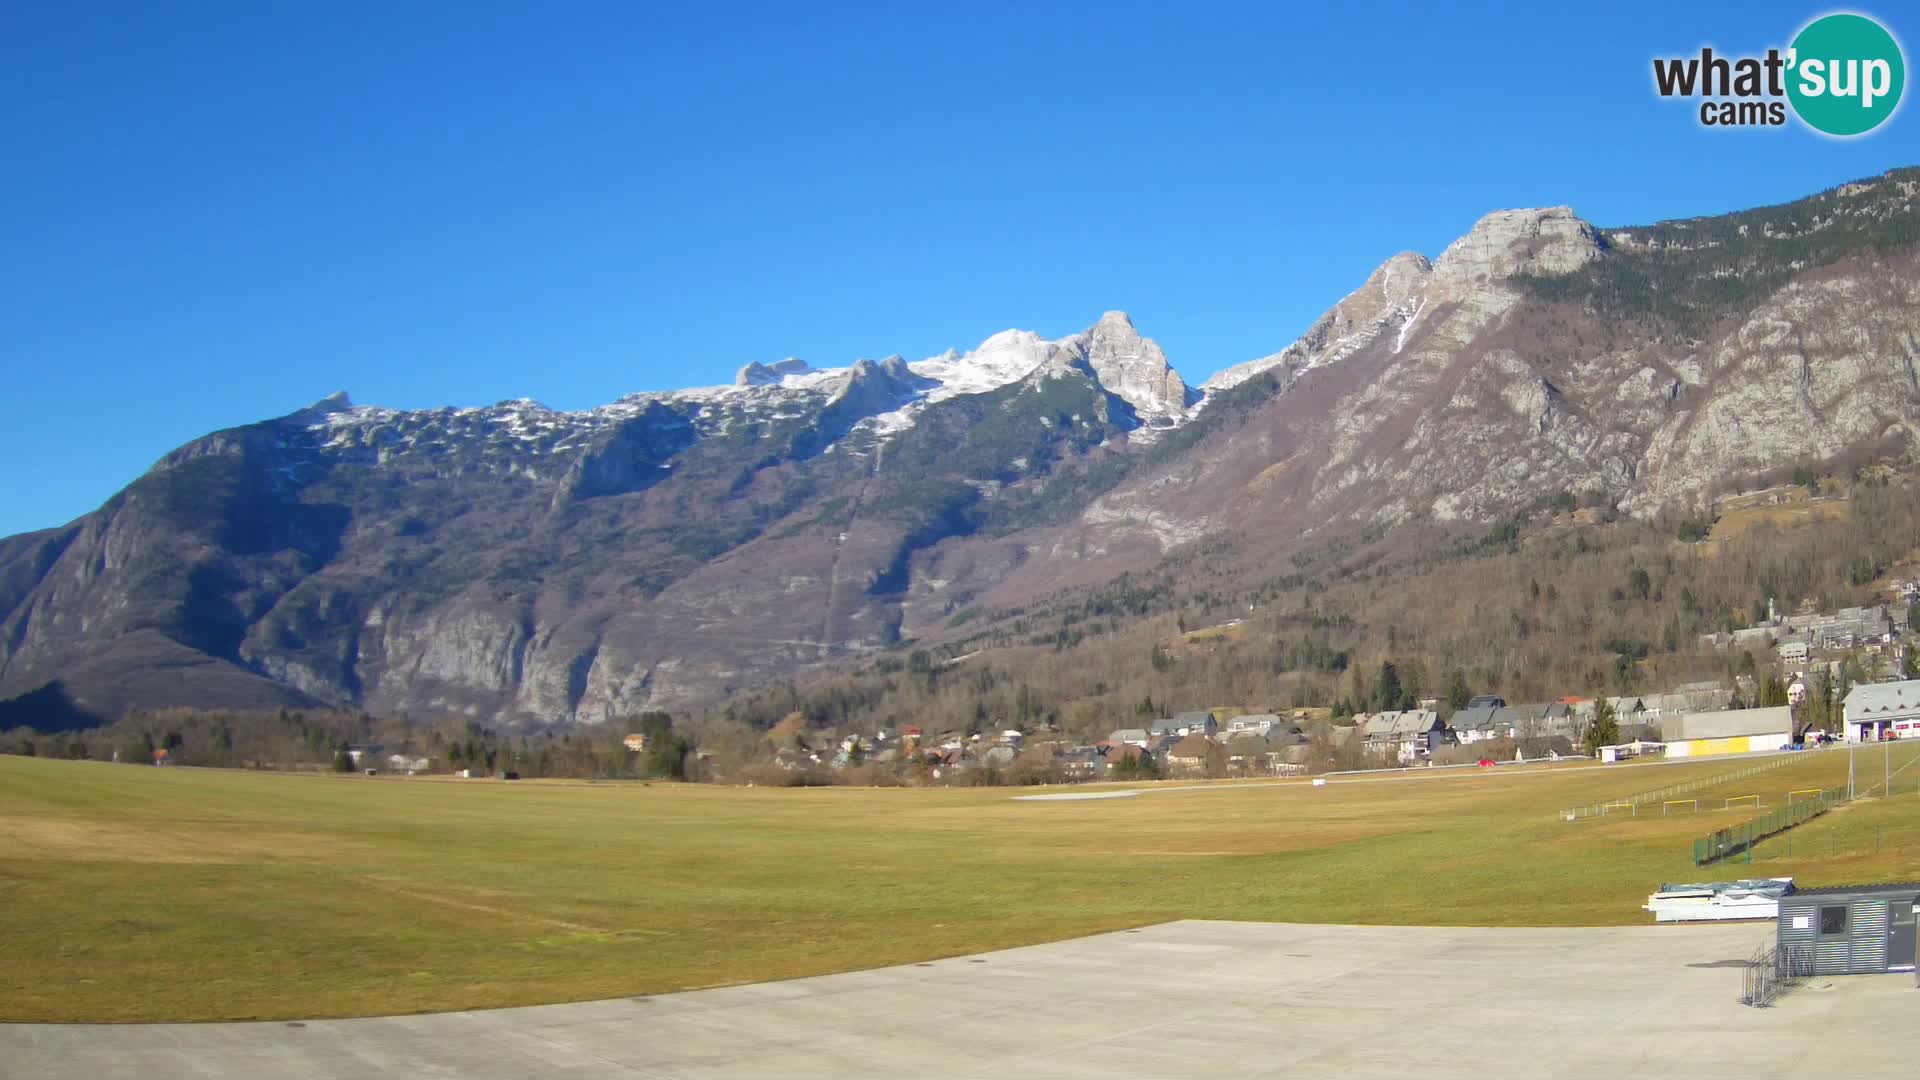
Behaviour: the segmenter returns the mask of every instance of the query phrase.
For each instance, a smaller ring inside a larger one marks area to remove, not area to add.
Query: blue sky
[[[795,355],[825,366],[898,352],[915,359],[1016,326],[1060,336],[1124,308],[1189,380],[1282,347],[1394,251],[1436,253],[1488,209],[1564,203],[1605,226],[1774,203],[1920,159],[1920,123],[1910,105],[1872,137],[1841,143],[1800,130],[1702,131],[1688,105],[1653,96],[1650,57],[1783,45],[1820,5],[1338,5],[1318,13],[1206,4],[726,5],[599,3],[14,3],[0,8],[0,534],[56,525],[91,509],[173,446],[211,430],[284,413],[340,388],[364,402],[411,408],[532,397],[559,408],[591,407],[626,392],[729,381],[740,364]],[[1890,5],[1868,9],[1910,42],[1920,25]]]

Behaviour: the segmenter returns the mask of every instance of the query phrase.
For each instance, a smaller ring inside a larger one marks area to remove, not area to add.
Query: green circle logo
[[[1796,113],[1809,126],[1828,135],[1847,137],[1866,133],[1885,121],[1897,108],[1904,86],[1904,58],[1898,43],[1878,22],[1861,15],[1846,13],[1823,16],[1802,29],[1790,46],[1788,96]]]

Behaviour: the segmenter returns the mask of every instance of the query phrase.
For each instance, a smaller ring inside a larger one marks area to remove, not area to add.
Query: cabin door
[[[1889,970],[1898,971],[1914,966],[1916,962],[1916,949],[1920,947],[1916,942],[1916,910],[1920,910],[1920,900],[1913,901],[1895,900],[1892,904],[1888,932],[1888,958]]]

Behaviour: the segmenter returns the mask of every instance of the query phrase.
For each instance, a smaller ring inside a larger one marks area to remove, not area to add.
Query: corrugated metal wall
[[[1783,897],[1779,909],[1777,940],[1783,950],[1793,947],[1810,951],[1813,958],[1813,974],[1824,975],[1885,972],[1889,966],[1888,935],[1892,900],[1831,894],[1831,896]],[[1845,906],[1847,910],[1846,934],[1824,937],[1819,932],[1821,907]]]
[[[1812,901],[1786,896],[1779,903],[1779,916],[1778,943],[1783,946],[1801,946],[1810,947],[1815,944],[1818,936],[1818,917],[1817,906]]]
[[[1871,973],[1884,972],[1888,966],[1887,943],[1889,916],[1889,901],[1883,900],[1856,900],[1851,906],[1848,938],[1851,944],[1849,971],[1853,973]]]

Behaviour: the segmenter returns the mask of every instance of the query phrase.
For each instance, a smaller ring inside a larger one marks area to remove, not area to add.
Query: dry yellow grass
[[[1020,803],[1012,790],[743,789],[665,785],[456,783],[160,769],[0,757],[0,928],[11,948],[0,978],[0,1020],[155,1020],[332,1016],[512,1005],[652,993],[910,962],[1183,918],[1458,924],[1601,924],[1642,922],[1638,906],[1661,881],[1740,875],[1764,868],[1694,869],[1687,843],[1737,813],[1563,823],[1557,810],[1729,769],[1727,762],[1447,775],[1400,782],[1167,785],[1130,799]],[[1881,851],[1862,857],[1845,843],[1795,852],[1794,872],[1863,874],[1920,875],[1920,832],[1890,842],[1882,824]],[[1845,760],[1828,753],[1741,785],[1773,802],[1791,788],[1833,784]],[[1854,818],[1920,805],[1911,792],[1853,812]]]
[[[1786,528],[1845,518],[1850,512],[1849,504],[1843,499],[1828,498],[1817,500],[1800,499],[1775,505],[1754,505],[1736,509],[1722,509],[1709,534],[1705,550],[1714,551],[1722,544],[1764,523]]]

